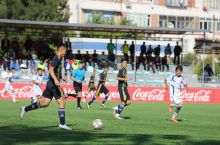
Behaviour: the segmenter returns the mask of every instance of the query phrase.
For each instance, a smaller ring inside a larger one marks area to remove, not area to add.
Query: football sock
[[[36,102],[30,105],[25,107],[25,112],[26,112],[40,108],[41,108],[41,106],[40,102]]]
[[[176,109],[173,114],[172,117],[172,118],[176,118],[181,109],[181,107],[176,107]]]
[[[77,107],[81,107],[80,103],[81,99],[81,97],[77,97]]]
[[[59,118],[60,120],[60,124],[63,125],[65,124],[65,109],[63,108],[59,108],[58,111]]]
[[[124,106],[123,104],[119,104],[118,106],[117,113],[120,114],[121,114],[122,110],[123,112]]]
[[[91,101],[90,100],[88,104],[91,105],[96,99],[96,95],[94,95]]]
[[[106,104],[105,103],[108,99],[109,98],[109,94],[107,94],[102,102],[102,104]]]

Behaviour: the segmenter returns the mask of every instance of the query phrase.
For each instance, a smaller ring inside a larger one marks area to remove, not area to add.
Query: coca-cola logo
[[[211,95],[211,91],[209,90],[200,90],[196,92],[188,92],[184,90],[182,93],[182,96],[184,101],[193,102],[210,102]]]
[[[133,94],[132,97],[133,100],[137,100],[150,101],[164,101],[165,99],[165,90],[160,89],[156,89],[145,91],[140,88],[138,89],[136,89]]]

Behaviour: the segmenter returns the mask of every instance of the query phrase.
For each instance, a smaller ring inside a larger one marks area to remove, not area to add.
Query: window
[[[217,31],[220,31],[220,18],[219,21],[217,23]]]
[[[167,16],[162,16],[164,15],[160,16],[159,25],[161,27],[167,27]]]
[[[169,6],[180,7],[184,7],[188,6],[188,0],[166,0],[166,5]]]
[[[205,2],[208,8],[213,9],[220,9],[220,0],[205,0]]]
[[[212,19],[210,18],[200,18],[200,29],[209,30],[211,31],[212,29]]]
[[[149,27],[150,25],[150,15],[146,15],[140,14],[129,13],[127,17],[129,19],[133,21],[133,23],[137,25],[138,26],[145,27]]]
[[[88,10],[84,10],[85,16],[85,21],[87,22],[91,22],[93,18],[93,15],[96,14],[101,14],[99,13],[103,14],[102,19],[105,20],[112,20],[115,14],[114,12],[102,11],[96,11]]]
[[[148,3],[153,3],[153,0],[143,0],[143,2]]]

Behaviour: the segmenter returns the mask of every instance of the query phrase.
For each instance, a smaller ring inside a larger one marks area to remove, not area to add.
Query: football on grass
[[[101,120],[100,119],[96,119],[92,122],[94,123],[92,124],[94,129],[101,129],[103,126],[103,124]]]

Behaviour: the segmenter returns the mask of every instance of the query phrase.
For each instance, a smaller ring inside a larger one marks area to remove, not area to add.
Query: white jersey
[[[171,96],[180,95],[181,93],[181,88],[182,86],[187,84],[183,76],[179,76],[179,77],[175,74],[176,75],[172,75],[167,78],[168,83],[169,81],[170,87],[170,94]]]
[[[9,79],[12,79],[13,78],[13,74],[14,73],[10,72],[7,77],[7,78],[6,82],[10,83]]]
[[[35,82],[33,86],[34,96],[36,96],[42,95],[41,85],[43,80],[43,76],[39,76],[38,74],[34,76],[33,81],[37,82],[39,84],[35,84]]]

